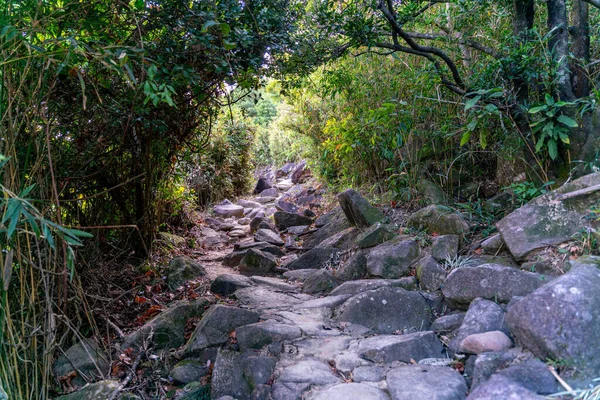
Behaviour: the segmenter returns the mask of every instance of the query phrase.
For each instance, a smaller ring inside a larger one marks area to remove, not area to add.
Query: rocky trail
[[[128,399],[145,398],[139,384],[149,372],[166,388],[160,398],[195,399],[430,400],[541,399],[570,385],[581,388],[600,375],[600,260],[585,256],[559,265],[541,260],[539,253],[568,242],[577,231],[596,222],[581,217],[587,208],[599,200],[595,193],[558,201],[558,196],[600,183],[600,174],[592,174],[541,197],[514,211],[497,224],[499,234],[477,244],[469,241],[470,226],[463,216],[446,206],[433,204],[399,220],[388,210],[384,213],[351,188],[337,195],[338,206],[321,215],[323,191],[312,184],[306,166],[290,164],[258,182],[255,198],[217,204],[203,229],[203,244],[216,248],[196,259],[178,256],[169,265],[166,281],[173,291],[193,279],[208,279],[215,302],[204,298],[176,303],[118,342],[119,358],[128,357],[131,373],[121,379],[93,382],[62,399]],[[57,376],[76,370],[79,377],[108,376],[109,367],[96,344],[83,342],[67,351]],[[186,338],[191,321],[193,332]]]

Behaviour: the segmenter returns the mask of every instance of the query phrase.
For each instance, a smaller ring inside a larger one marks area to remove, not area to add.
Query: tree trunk
[[[588,96],[590,88],[588,73],[585,67],[589,62],[590,58],[590,42],[589,11],[589,4],[581,0],[574,0],[571,12],[572,23],[572,27],[570,31],[572,39],[572,52],[575,59],[571,64],[572,76],[572,83],[574,94],[577,98]]]
[[[548,19],[547,20],[548,28],[551,33],[549,41],[549,50],[556,65],[556,72],[559,98],[565,101],[569,101],[575,98],[573,90],[569,68],[569,36],[567,26],[567,19],[566,4],[565,0],[547,0]]]

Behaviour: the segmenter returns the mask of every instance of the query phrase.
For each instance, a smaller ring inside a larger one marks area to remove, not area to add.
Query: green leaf
[[[10,218],[10,222],[8,227],[7,236],[9,238],[11,238],[13,234],[16,229],[17,224],[19,221],[23,207],[22,203],[19,202]]]
[[[479,95],[470,99],[465,103],[464,110],[466,111],[474,107],[481,98],[481,96]]]
[[[549,155],[552,160],[555,160],[558,154],[557,143],[554,139],[550,139],[548,142],[548,151]]]
[[[485,149],[487,146],[487,134],[483,132],[481,132],[480,135],[480,144],[483,149]]]
[[[26,198],[30,193],[35,186],[35,184],[31,185],[22,190],[19,194],[19,197],[24,198]]]
[[[559,122],[571,128],[575,128],[579,126],[578,125],[576,121],[569,117],[564,115],[562,115],[557,118],[557,119]]]
[[[475,119],[471,120],[467,126],[467,130],[469,131],[473,131],[476,127],[478,123],[478,119],[477,118],[473,118]]]
[[[37,237],[41,237],[41,232],[39,227],[34,217],[25,209],[24,209],[22,213],[24,215]]]
[[[209,29],[214,26],[219,25],[219,23],[215,21],[211,20],[204,23],[201,29],[202,32],[207,32],[208,30]]]
[[[135,0],[134,7],[138,10],[143,10],[145,7],[145,0]]]
[[[230,26],[226,23],[221,23],[220,25],[221,33],[225,36],[230,35],[228,34],[232,31],[231,30]]]
[[[565,132],[560,131],[559,134],[561,141],[566,144],[570,144],[570,140],[568,136]]]
[[[470,139],[471,133],[472,132],[468,131],[463,134],[461,138],[460,145],[461,146],[465,145],[468,141]]]
[[[493,104],[487,104],[485,108],[486,111],[494,114],[498,113],[498,107]]]
[[[536,152],[540,152],[542,147],[543,147],[544,143],[544,137],[546,136],[543,136],[537,141],[536,146]]]
[[[545,96],[545,100],[547,105],[549,106],[553,106],[555,103],[555,102],[554,98],[550,95],[546,93]]]
[[[52,249],[56,249],[55,246],[54,240],[52,234],[52,233],[48,225],[44,223],[42,226],[43,234],[44,232],[44,237]]]
[[[223,46],[225,49],[226,50],[232,50],[237,47],[236,43],[228,41],[229,40],[224,39],[223,42]]]
[[[533,114],[537,113],[541,111],[544,111],[548,109],[548,106],[544,105],[540,105],[542,106],[538,106],[530,108],[528,112],[531,114]]]

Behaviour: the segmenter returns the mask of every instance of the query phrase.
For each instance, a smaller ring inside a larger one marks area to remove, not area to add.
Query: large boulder
[[[501,399],[512,400],[544,400],[545,397],[536,394],[510,379],[500,375],[494,375],[490,379],[473,390],[467,399],[470,400],[497,400]]]
[[[278,234],[273,231],[269,229],[258,229],[254,235],[254,240],[257,242],[265,242],[274,245],[279,246],[283,246],[285,242],[282,239]]]
[[[430,305],[420,293],[407,291],[401,288],[386,287],[364,292],[354,296],[347,301],[337,310],[337,321],[350,322],[364,326],[378,333],[390,334],[400,331],[420,330],[429,328],[431,321]]]
[[[375,363],[390,363],[394,361],[399,361],[411,364],[411,360],[419,361],[426,358],[439,358],[443,356],[443,348],[442,344],[436,335],[430,331],[426,331],[402,335],[381,335],[375,336],[361,340],[358,347],[358,351],[362,358],[369,360]]]
[[[415,288],[415,281],[414,277],[406,277],[404,278],[391,280],[381,279],[365,279],[345,282],[333,290],[329,296],[333,296],[349,294],[353,296],[364,292],[378,289],[384,287],[399,287],[407,290],[411,290]]]
[[[339,384],[320,391],[315,392],[313,396],[310,397],[310,400],[346,400],[350,399],[373,400],[388,400],[388,396],[381,390],[367,384],[357,383],[351,383]]]
[[[246,253],[239,264],[239,271],[248,274],[264,274],[269,272],[277,266],[277,261],[274,255],[251,247]]]
[[[342,212],[338,213],[334,213],[327,223],[321,227],[315,232],[311,235],[307,235],[306,239],[304,240],[303,247],[308,248],[312,248],[320,245],[323,241],[327,240],[337,234],[350,228],[351,226],[350,224]]]
[[[241,326],[258,322],[260,314],[254,311],[221,305],[213,305],[203,316],[186,345],[183,352],[187,357],[195,354],[208,347],[223,344],[228,340],[229,334],[237,328]]]
[[[600,172],[596,172],[566,184],[559,188],[543,195],[531,201],[524,206],[514,211],[496,224],[497,228],[510,252],[518,260],[524,259],[533,250],[559,244],[572,239],[573,235],[587,226],[591,226],[593,222],[585,217],[589,212],[589,208],[600,201],[600,191],[561,200],[561,196],[592,186],[600,184]]]
[[[218,399],[224,396],[231,396],[237,399],[250,399],[251,389],[244,376],[243,363],[244,357],[241,353],[220,349],[216,358],[211,378],[211,399]]]
[[[131,348],[136,351],[141,348],[151,335],[153,348],[155,350],[177,348],[185,343],[185,329],[188,319],[202,316],[209,303],[204,299],[200,299],[190,303],[184,302],[179,302],[174,304],[168,309],[159,314],[125,338],[121,346],[122,351]]]
[[[416,262],[416,275],[421,288],[430,291],[435,291],[439,289],[446,278],[447,272],[432,256],[427,256]]]
[[[301,337],[302,333],[299,327],[293,325],[280,323],[273,320],[269,320],[261,322],[255,323],[242,326],[236,329],[236,337],[241,350],[244,351],[247,349],[259,349],[266,345],[276,342],[281,342],[287,340],[292,340]]]
[[[273,385],[273,400],[283,400],[302,399],[304,393],[313,387],[337,383],[341,383],[342,379],[339,375],[334,373],[330,365],[322,361],[311,359],[306,359],[286,367],[285,367]]]
[[[218,276],[212,283],[210,289],[214,293],[223,296],[228,296],[234,293],[237,289],[248,287],[253,285],[252,281],[248,277],[241,275],[227,274],[223,274]]]
[[[187,256],[177,256],[170,261],[167,272],[167,277],[166,282],[170,289],[173,290],[182,285],[188,280],[200,277],[206,275],[206,271],[202,265]]]
[[[290,227],[297,226],[308,225],[312,224],[312,219],[303,215],[281,211],[277,211],[274,215],[275,224],[279,230],[284,230]]]
[[[370,275],[387,279],[393,279],[408,275],[411,265],[417,258],[419,254],[419,247],[415,240],[402,237],[379,245],[373,248],[367,256],[367,261],[366,266],[367,270]]]
[[[430,233],[436,233],[440,235],[457,235],[462,237],[469,232],[470,228],[466,220],[459,214],[447,207],[439,205],[430,205],[412,214],[407,221],[407,226],[419,229],[424,229]]]
[[[538,357],[560,360],[586,374],[596,377],[600,374],[600,359],[597,354],[600,343],[600,269],[593,266],[586,265],[576,267],[566,274],[543,286],[509,307],[506,320],[515,338]]]
[[[218,205],[214,207],[214,213],[217,215],[225,218],[234,217],[240,218],[244,216],[244,207],[239,205],[229,204],[221,204],[223,205]]]
[[[57,377],[65,376],[72,372],[76,372],[76,376],[71,382],[74,387],[79,387],[83,386],[88,382],[93,382],[103,378],[108,373],[109,367],[107,354],[102,350],[94,340],[84,339],[71,347],[55,361],[52,367],[54,375]]]
[[[335,253],[337,253],[337,250],[331,247],[316,247],[301,255],[298,259],[287,265],[287,268],[291,270],[304,269],[318,269],[322,268],[329,262],[330,262]]]
[[[442,291],[447,300],[454,306],[461,308],[466,308],[474,298],[484,298],[500,302],[507,303],[515,296],[525,296],[548,282],[548,278],[539,274],[523,271],[510,267],[494,264],[485,264],[475,267],[467,267],[457,268],[449,274],[442,287]]]
[[[467,386],[463,377],[455,370],[448,367],[424,365],[408,365],[392,369],[388,373],[386,378],[392,400],[460,400],[465,399],[467,391]]]
[[[373,206],[359,193],[352,188],[338,194],[338,201],[348,220],[352,225],[361,228],[366,228],[384,219],[385,215],[380,210]]]
[[[483,299],[475,299],[471,304],[453,340],[450,342],[449,347],[454,351],[459,351],[460,343],[469,336],[486,332],[496,331],[500,331],[506,334],[510,333],[505,322],[505,312],[499,305],[491,301]]]
[[[120,386],[120,382],[116,380],[104,380],[91,384],[87,385],[82,389],[74,393],[69,394],[64,396],[57,397],[56,400],[79,400],[102,399],[108,399],[114,392],[118,390]]]
[[[457,235],[440,235],[432,238],[431,255],[435,260],[439,261],[443,261],[448,258],[453,258],[457,256],[459,247],[460,239]]]
[[[370,248],[378,245],[394,238],[396,235],[393,230],[390,226],[378,223],[368,228],[363,232],[358,235],[356,242],[357,247],[361,249]]]
[[[254,194],[261,194],[266,190],[268,190],[272,188],[271,182],[266,178],[262,177],[257,180],[257,181],[256,185],[253,191]]]
[[[366,267],[367,261],[368,250],[360,250],[354,254],[339,267],[337,271],[336,276],[339,280],[344,281],[349,281],[354,280],[361,279],[365,277],[367,271]]]
[[[317,293],[330,293],[333,289],[339,285],[339,280],[335,277],[326,269],[320,269],[305,280],[303,284],[302,291],[304,293],[314,294]]]

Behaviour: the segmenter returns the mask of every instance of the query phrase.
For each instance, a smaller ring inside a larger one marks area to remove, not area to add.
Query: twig
[[[558,374],[553,366],[549,365],[548,368],[548,369],[550,372],[561,385],[566,390],[570,392],[574,392],[573,391],[572,387],[561,378]]]
[[[556,197],[557,198],[555,199],[560,201],[585,195],[590,194],[596,192],[600,190],[600,184],[599,184],[582,189],[573,191],[568,193],[561,194]]]
[[[153,331],[151,331],[146,341],[145,341],[143,349],[141,349],[133,363],[129,372],[125,378],[124,378],[120,384],[112,393],[106,400],[115,400],[119,394],[129,383],[133,378],[140,363],[143,357],[146,353],[148,348],[148,343],[151,342],[153,335]]]
[[[125,338],[125,335],[121,329],[107,317],[105,316],[103,316],[106,322],[116,333],[119,337],[120,339]]]

